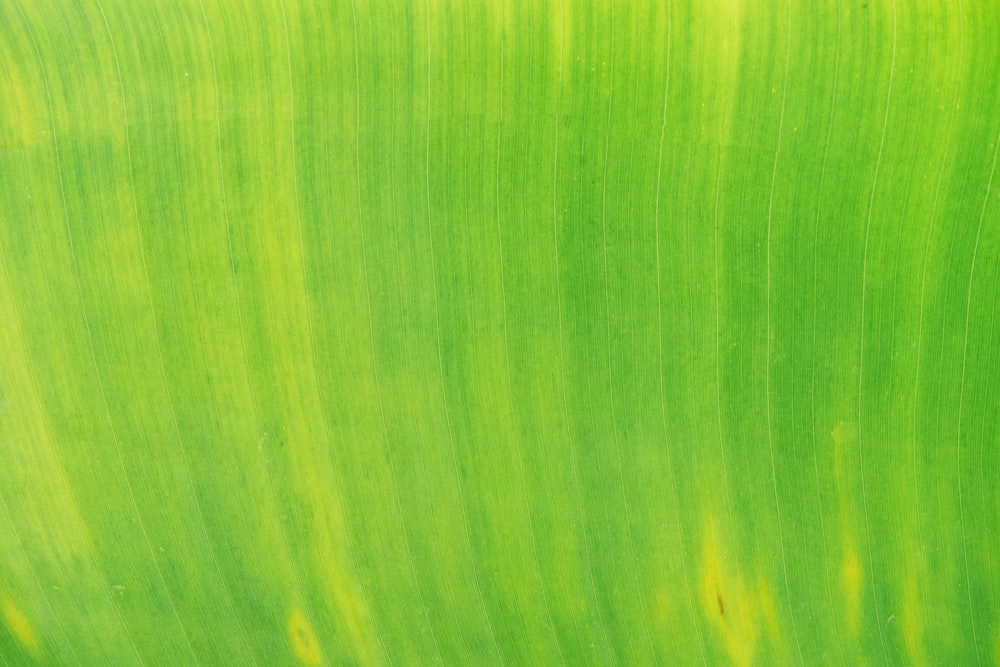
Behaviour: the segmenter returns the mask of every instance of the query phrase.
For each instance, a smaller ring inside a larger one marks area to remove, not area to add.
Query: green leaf
[[[1000,417],[1000,175],[1000,17],[993,2],[569,0],[414,1],[0,0],[0,665],[1000,665]]]

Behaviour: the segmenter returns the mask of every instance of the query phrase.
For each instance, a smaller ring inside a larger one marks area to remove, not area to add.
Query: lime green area
[[[462,1],[0,0],[0,665],[569,665],[1000,665],[1000,178],[1000,10],[989,0]]]

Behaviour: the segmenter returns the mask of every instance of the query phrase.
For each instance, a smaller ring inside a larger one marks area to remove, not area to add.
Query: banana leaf
[[[986,665],[1000,663],[1000,6],[989,0],[721,0],[0,0],[0,665],[569,665]]]

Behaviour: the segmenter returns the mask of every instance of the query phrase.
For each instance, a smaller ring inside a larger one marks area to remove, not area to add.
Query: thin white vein
[[[417,573],[412,558],[412,551],[396,480],[395,462],[392,456],[391,446],[387,446],[387,454],[393,478],[395,496],[394,500],[403,524],[404,541],[411,575],[414,579],[421,606],[420,614],[426,621],[431,632],[436,654],[440,657],[440,650],[436,632],[428,614],[429,607],[426,603],[420,578]],[[399,240],[398,225],[393,226],[393,249],[397,282],[397,294],[401,310],[405,300],[403,285],[403,271],[400,261],[401,254]],[[390,136],[395,137],[396,127],[396,85],[392,86]],[[394,180],[396,160],[395,142],[392,141],[388,152],[390,180]],[[390,220],[397,221],[396,188],[390,188]],[[396,41],[390,39],[392,69],[395,76],[397,66]],[[408,357],[405,345],[401,345],[400,350],[404,366],[408,365]],[[421,472],[426,479],[425,461],[420,457],[419,462]]]
[[[555,276],[556,292],[561,399],[566,429],[569,435],[571,455],[577,489],[577,500],[583,531],[582,542],[587,563],[589,581],[596,599],[597,595],[597,586],[593,568],[593,562],[590,552],[586,517],[582,497],[582,486],[576,449],[573,440],[568,398],[563,337],[560,271],[558,237],[558,199],[559,107],[561,103],[564,38],[564,11],[562,2],[559,1],[557,102],[554,117],[553,186],[552,202]],[[609,650],[611,645],[603,612],[599,601],[595,600],[595,608],[602,635]],[[613,660],[617,665],[617,659],[611,654]]]
[[[105,417],[115,445],[117,459],[128,491],[130,502],[143,535],[145,545],[156,570],[158,578],[164,589],[173,615],[195,662],[198,663],[198,657],[191,644],[187,631],[178,614],[170,591],[166,584],[148,536],[147,530],[135,498],[131,482],[124,464],[120,440],[111,415],[100,367],[97,361],[91,326],[83,294],[78,265],[69,218],[61,160],[50,88],[36,40],[19,2],[15,0],[15,4],[21,16],[38,60],[47,102],[50,110],[50,129],[56,161],[57,178],[59,185],[62,214],[70,250],[75,283],[87,334],[89,351],[97,380]],[[97,3],[107,28],[107,20],[99,2]],[[121,615],[116,602],[112,602],[120,619]],[[117,52],[112,40],[112,49],[117,62]],[[124,103],[124,89],[122,88],[123,101]],[[138,651],[133,643],[133,650]],[[121,83],[120,69],[118,75]]]
[[[395,139],[397,128],[397,88],[395,81],[398,74],[398,59],[396,49],[396,39],[389,39],[390,49],[391,76],[392,80],[390,109],[392,109],[389,136],[394,139],[390,141],[388,150],[389,166],[388,172],[390,182],[396,182],[396,156],[397,143]],[[399,220],[397,202],[397,187],[389,187],[390,218],[393,222],[392,233],[394,265],[396,281],[396,291],[401,317],[404,310],[403,305],[406,301],[403,288],[404,284],[403,277],[404,273],[400,259],[401,254],[399,239]],[[408,357],[405,345],[400,345],[399,350],[402,357],[404,366],[408,364]],[[392,10],[396,11],[396,4],[391,3]]]
[[[397,202],[397,187],[389,187],[390,218],[393,222],[392,233],[394,263],[399,310],[402,316],[406,299],[404,292],[404,272],[401,262],[402,253],[399,238],[399,220]],[[397,144],[395,140],[397,128],[397,87],[394,82],[398,72],[398,62],[396,48],[396,40],[390,39],[392,74],[394,83],[391,89],[391,101],[390,106],[392,110],[390,125],[390,137],[394,137],[388,148],[390,182],[395,182],[396,166],[396,152]],[[405,367],[409,365],[409,360],[405,343],[398,346]],[[395,11],[396,7],[394,2],[391,6]],[[423,458],[420,462],[423,470]],[[407,125],[412,130],[413,125]]]
[[[462,515],[464,536],[479,602],[483,612],[493,647],[501,664],[505,663],[498,643],[492,621],[482,591],[479,570],[475,562],[475,553],[472,545],[464,489],[461,478],[453,426],[447,396],[443,359],[439,301],[437,291],[436,265],[433,241],[432,212],[430,189],[430,146],[432,95],[432,61],[430,4],[426,5],[427,78],[426,131],[425,154],[425,189],[429,250],[435,318],[435,325],[439,378],[441,389],[442,401]]]
[[[0,239],[0,266],[3,270],[5,287],[8,292],[13,310],[13,320],[19,347],[22,351],[27,368],[32,401],[41,408],[42,406],[35,379],[36,374],[27,351],[20,312],[13,291],[4,246]],[[50,597],[26,551],[20,533],[9,512],[2,492],[0,492],[0,502],[9,518],[14,537],[42,596],[42,600],[50,613],[67,647],[77,664],[82,664],[76,651],[51,603]],[[51,445],[54,441],[51,435],[47,418],[42,420],[46,441]],[[61,463],[56,467],[62,486],[70,487]],[[75,502],[71,496],[72,512],[78,523],[83,525],[83,521]],[[31,498],[39,497],[30,476],[26,476]],[[12,105],[15,116],[15,123],[19,130],[21,126],[16,107]],[[4,72],[4,77],[8,78],[6,68],[0,60],[0,67]],[[104,578],[105,589],[110,591],[110,583]],[[95,570],[100,572],[95,559],[91,558]],[[117,611],[117,606],[109,592],[111,600]],[[15,440],[11,438],[8,442],[12,444]]]
[[[775,154],[772,169],[772,179],[769,197],[766,238],[766,339],[765,384],[768,440],[772,482],[779,539],[779,545],[786,596],[789,608],[793,634],[800,664],[804,664],[801,646],[795,619],[797,615],[791,598],[784,544],[774,453],[770,380],[772,336],[771,327],[771,235],[777,168],[780,151],[787,96],[788,75],[791,53],[791,43],[792,25],[791,4],[789,1],[785,59],[782,94]]]
[[[286,62],[288,78],[291,145],[290,150],[294,203],[303,285],[303,295],[306,314],[308,339],[308,350],[314,382],[323,423],[322,427],[328,442],[333,441],[329,417],[325,401],[318,395],[321,387],[320,376],[316,361],[315,346],[315,337],[311,302],[309,295],[309,284],[302,219],[299,198],[299,189],[296,160],[296,140],[294,94],[294,82],[289,31],[284,0],[279,0],[284,35]],[[377,643],[391,665],[391,658],[387,652],[381,630],[373,613],[370,593],[362,577],[355,576],[371,616]],[[353,528],[347,524],[348,550],[352,565],[356,573],[360,570],[354,543],[355,539]]]
[[[146,291],[152,309],[152,299],[147,272],[136,198],[127,103],[125,96],[124,81],[121,71],[119,53],[104,8],[99,0],[95,0],[105,26],[115,63],[119,90],[121,97],[127,161],[129,169],[129,185],[132,203],[133,215],[136,225]],[[172,614],[177,622],[186,644],[197,664],[201,664],[190,640],[187,631],[176,609],[171,591],[164,578],[136,502],[131,483],[125,468],[117,435],[114,436],[118,458],[127,486],[131,503],[136,514],[146,546],[155,567],[159,581],[165,591]]]
[[[50,596],[42,582],[24,546],[23,540],[10,512],[3,493],[0,493],[0,505],[10,527],[15,543],[15,548],[25,563],[45,608],[53,619],[57,629],[62,637],[64,646],[68,649],[77,665],[82,664],[72,643],[69,639],[62,624],[52,606]],[[34,484],[29,481],[28,487],[33,498],[39,496],[34,488]],[[0,250],[0,259],[6,264],[2,256],[2,250]],[[142,657],[136,652],[137,657],[142,661]],[[11,438],[9,442],[13,443],[15,438]],[[3,267],[6,273],[6,266]]]
[[[230,218],[226,193],[222,143],[221,114],[217,68],[212,31],[202,0],[197,1],[204,21],[211,64],[216,122],[216,148],[220,182],[221,201],[227,238],[227,246],[230,265],[230,272],[234,292],[240,331],[242,357],[249,377],[250,370],[247,356],[242,314],[233,253]],[[257,664],[252,645],[237,612],[228,583],[222,575],[214,548],[212,554],[228,604],[233,611],[233,616],[235,621],[253,662]],[[199,313],[197,320],[200,332],[204,332],[202,309],[198,307]],[[255,398],[251,396],[255,419],[259,427],[259,416]],[[213,400],[217,416],[219,411],[218,400],[213,394]],[[196,307],[199,300],[195,295]]]
[[[209,553],[224,596],[233,618],[254,663],[256,663],[249,639],[237,614],[235,602],[219,563],[217,551],[209,533],[204,510],[196,490],[191,465],[183,435],[181,431],[176,409],[167,376],[158,333],[154,337],[156,352],[170,415],[171,425],[178,442],[185,475],[198,513],[196,522]],[[195,307],[198,312],[197,323],[200,339],[204,339],[204,324],[197,292],[194,296]],[[175,144],[173,151],[175,170],[179,175],[182,171],[179,155]],[[185,245],[190,271],[190,243],[187,227],[181,227],[184,231]],[[154,324],[156,320],[156,309],[150,289],[147,293]],[[149,285],[144,256],[143,257],[143,268],[147,286]],[[216,412],[218,412],[218,401],[213,397]],[[139,244],[142,249],[142,236],[138,234]],[[121,92],[124,96],[124,84]],[[202,358],[205,353],[202,347]],[[136,215],[137,227],[139,219]]]
[[[227,246],[230,272],[240,337],[240,350],[250,396],[256,433],[261,431],[262,421],[250,364],[245,329],[241,295],[238,283],[232,235],[223,156],[220,97],[214,41],[203,0],[198,0],[208,38],[208,43],[211,59],[216,121],[216,142],[220,184],[220,194],[227,239]],[[259,449],[259,454],[268,483],[268,488],[276,507],[278,500],[269,465],[263,451]],[[292,563],[291,550],[286,531],[281,524],[280,531],[281,548],[286,562]],[[301,592],[302,586],[297,568],[291,567],[295,592]],[[241,14],[244,30],[246,29],[245,17]],[[255,79],[250,88],[256,88]],[[255,101],[257,96],[250,95]]]
[[[718,236],[719,218],[719,203],[721,190],[723,159],[723,147],[720,145],[716,177],[716,185],[714,197],[713,222],[713,254],[715,326],[715,367],[716,411],[720,458],[722,468],[724,493],[726,501],[726,512],[732,531],[737,527],[733,509],[735,505],[733,501],[726,452],[722,413],[721,346],[721,328],[719,251],[720,245]],[[742,563],[739,557],[734,557],[738,580],[745,580]]]
[[[863,437],[863,378],[867,261],[870,228],[874,209],[874,203],[889,117],[895,64],[897,37],[897,18],[895,1],[892,5],[893,29],[892,49],[883,126],[874,170],[873,181],[864,232],[864,243],[863,247],[860,331],[858,374],[858,445],[860,480],[861,486],[869,562],[871,587],[876,618],[881,618],[874,569],[875,565],[865,482],[863,455],[864,444]],[[885,662],[889,662],[887,647],[885,641],[882,623],[876,623],[883,655]]]
[[[916,524],[917,543],[922,544],[923,522],[921,521],[918,455],[918,435],[919,391],[922,361],[922,339],[924,322],[927,270],[936,215],[948,160],[948,156],[953,130],[962,78],[956,77],[945,140],[945,144],[935,190],[924,247],[920,285],[920,296],[918,314],[918,330],[916,340],[916,351],[915,372],[913,392],[912,429],[912,455],[914,502],[914,515],[917,519]],[[958,0],[959,31],[958,50],[958,62],[962,63],[964,55],[964,17],[962,0]],[[918,586],[918,596],[922,598],[923,586]]]
[[[352,19],[354,38],[354,62],[356,94],[355,117],[356,128],[355,137],[355,162],[356,186],[362,265],[365,287],[371,361],[372,365],[380,423],[383,435],[393,488],[393,497],[401,522],[405,522],[392,452],[392,448],[384,408],[375,343],[374,320],[367,260],[362,187],[360,167],[361,163],[361,95],[359,41],[356,2],[351,0]],[[412,550],[406,529],[401,531],[409,570],[414,582],[421,608],[426,608],[424,596],[412,557]],[[444,664],[437,636],[433,626],[425,615],[424,619],[431,637],[438,664]]]
[[[505,282],[502,226],[501,211],[501,137],[503,120],[504,64],[505,51],[504,46],[504,22],[503,3],[500,2],[500,17],[499,80],[498,84],[499,96],[496,148],[496,171],[495,194],[499,273],[502,301],[502,325],[504,344],[504,360],[507,395],[517,456],[516,460],[529,527],[529,534],[535,570],[540,582],[547,622],[552,627],[561,665],[566,665],[565,654],[551,612],[548,586],[544,584],[536,536],[536,532],[528,490],[524,464],[523,443],[519,432],[513,394],[510,364],[507,312],[507,300]]]
[[[658,151],[654,208],[655,260],[657,299],[657,343],[658,365],[658,390],[663,434],[667,442],[669,430],[667,424],[663,366],[663,331],[660,246],[659,230],[663,153],[668,115],[668,104],[670,95],[671,17],[671,1],[666,4],[667,15],[664,96]],[[708,665],[705,649],[704,631],[695,611],[694,598],[690,581],[690,572],[684,548],[678,549],[681,566],[689,619],[691,625],[697,633],[699,654],[703,665]],[[678,521],[679,542],[683,545],[684,541],[683,521],[681,518],[679,496],[669,443],[665,448],[673,508]]]
[[[957,492],[959,503],[966,588],[972,632],[973,643],[976,649],[977,665],[983,663],[976,625],[976,616],[973,602],[968,544],[961,477],[962,469],[961,457],[962,435],[962,422],[968,353],[972,295],[976,265],[981,238],[982,230],[996,169],[997,158],[1000,153],[1000,135],[996,139],[993,159],[985,196],[978,223],[970,269],[970,273],[967,290],[967,302],[963,340],[963,350],[957,421],[956,461],[957,467]]]
[[[293,557],[284,520],[279,517],[278,522],[282,535],[282,546],[291,568],[295,593],[301,596],[303,589],[300,573]],[[251,137],[248,145],[257,147],[258,115],[258,84],[257,77],[252,69],[249,72],[251,95],[251,116],[250,131]],[[262,445],[259,449],[268,485],[277,505],[279,496],[265,449]],[[249,373],[249,360],[246,356],[248,347],[242,340],[248,375],[248,382],[258,424],[263,424],[257,400],[257,396],[252,377]],[[251,39],[245,12],[241,12],[240,16],[246,48],[247,62],[252,61]],[[253,160],[253,176],[256,189],[261,189],[261,181],[259,160]],[[268,311],[273,311],[273,299],[270,290],[264,290],[263,297]],[[262,226],[258,224],[257,239],[261,246],[265,245]],[[285,645],[289,650],[293,651],[290,637],[285,637]],[[241,338],[242,336],[242,318],[241,320]]]
[[[105,247],[104,258],[109,267],[113,267],[108,247],[105,218],[101,200],[99,183],[100,173],[96,163],[96,159],[91,155],[91,166],[94,180],[101,237]],[[112,300],[114,307],[115,321],[120,336],[124,330],[121,315],[122,310],[119,296],[119,291],[114,270],[109,272]],[[136,394],[131,361],[126,357],[125,364],[127,371],[128,385],[133,394]]]
[[[810,378],[810,400],[811,434],[814,472],[819,508],[818,514],[825,570],[826,587],[829,609],[834,609],[834,600],[822,498],[818,456],[816,426],[816,375],[817,341],[819,232],[823,206],[822,197],[834,124],[841,50],[840,37],[841,33],[840,10],[839,5],[834,13],[836,17],[836,28],[834,66],[831,84],[832,91],[829,117],[817,190],[817,204],[814,222],[813,255],[812,341],[811,355],[812,359]],[[829,624],[842,662],[846,667],[846,658],[837,622]]]
[[[28,353],[22,325],[22,320],[13,289],[4,246],[0,238],[0,267],[3,271],[4,285],[9,296],[13,311],[13,321],[18,343],[27,367],[32,399],[41,409],[42,405],[35,381],[36,373]],[[75,660],[80,663],[73,646],[69,641],[64,629],[53,609],[49,596],[24,548],[22,539],[16,525],[11,517],[1,492],[0,500],[10,521],[11,527],[19,549],[22,553],[44,601]],[[10,105],[10,110],[13,116],[15,126],[23,137],[22,123],[17,105]],[[11,77],[4,61],[0,59],[0,70],[9,84]],[[46,440],[50,443],[54,442],[50,433],[47,420],[42,420],[46,436]],[[69,489],[69,484],[64,471],[59,465],[59,475],[64,485]],[[25,149],[22,145],[18,150],[22,163],[27,163]],[[29,183],[28,169],[22,169],[26,190]],[[78,521],[84,523],[75,504],[73,509]],[[37,493],[32,490],[32,497],[37,497]],[[33,489],[34,485],[29,479],[29,484]],[[92,558],[92,562],[96,565],[96,560]]]
[[[715,374],[716,418],[719,441],[720,462],[722,467],[724,492],[726,503],[726,513],[731,529],[735,530],[736,524],[729,473],[726,452],[722,413],[721,344],[721,316],[720,299],[721,285],[719,267],[719,206],[722,182],[723,158],[724,148],[720,141],[713,209],[713,253],[715,336]],[[734,558],[737,575],[740,580],[744,580],[744,572],[741,560],[738,556]],[[738,18],[734,13],[732,28],[735,34],[740,28]],[[724,121],[724,127],[729,127],[731,109],[727,109]]]
[[[631,562],[631,567],[637,595],[640,602],[643,632],[652,654],[656,656],[645,610],[643,590],[639,578],[637,560],[634,544],[627,491],[615,405],[611,327],[611,313],[609,288],[607,234],[607,176],[608,172],[614,88],[615,46],[615,22],[614,3],[610,3],[610,37],[609,89],[602,183],[601,206],[602,237],[606,323],[608,382],[610,411],[612,423],[612,431],[615,448],[625,520],[628,556]]]

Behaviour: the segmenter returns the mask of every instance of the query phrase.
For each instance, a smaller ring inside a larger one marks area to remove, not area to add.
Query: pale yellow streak
[[[14,638],[33,656],[37,657],[39,652],[39,642],[34,630],[27,617],[11,600],[4,600],[2,607],[2,613],[4,621]]]
[[[358,662],[362,665],[379,665],[379,651],[376,638],[377,632],[360,583],[357,578],[349,554],[349,538],[343,511],[337,498],[331,496],[319,477],[312,473],[304,473],[307,478],[307,487],[310,491],[315,522],[313,531],[316,541],[316,570],[322,578],[325,590],[332,596],[333,606],[344,625],[344,629],[357,653]]]
[[[741,578],[732,565],[735,561],[735,554],[730,547],[722,542],[714,518],[710,517],[705,522],[699,583],[699,600],[704,617],[718,633],[733,663],[739,666],[752,665],[757,643],[757,632],[755,619],[759,614],[759,603],[753,596],[749,595]]]
[[[857,636],[859,628],[861,612],[861,593],[862,571],[855,547],[849,540],[845,540],[844,555],[841,572],[841,582],[844,594],[848,628],[852,636]]]
[[[924,621],[920,604],[918,575],[911,570],[908,575],[903,588],[902,621],[904,641],[910,658],[909,663],[915,667],[921,667],[928,664],[923,642],[924,626]],[[907,559],[911,563],[915,563],[917,557],[914,555]]]
[[[355,585],[351,585],[335,571],[330,571],[327,578],[333,594],[337,609],[346,625],[346,631],[357,654],[359,665],[380,665],[379,654],[370,612],[364,598]]]
[[[297,609],[293,609],[289,615],[288,624],[288,632],[293,652],[298,660],[311,667],[316,667],[322,663],[322,656],[316,635],[303,613]]]
[[[5,141],[3,147],[10,148],[33,145],[44,139],[48,138],[49,134],[43,121],[45,117],[44,109],[46,105],[39,95],[37,90],[25,82],[21,76],[21,71],[16,68],[10,68],[7,80],[7,85],[0,85],[0,99],[4,100],[8,112],[10,116],[18,119],[18,135],[13,143]]]
[[[775,648],[776,652],[783,653],[786,648],[779,617],[772,589],[762,577],[758,581],[758,593],[761,611],[767,632],[772,644]]]
[[[840,584],[843,597],[847,628],[852,637],[857,637],[861,621],[861,590],[863,574],[854,539],[854,531],[851,519],[851,505],[848,482],[845,478],[849,463],[849,447],[857,436],[857,427],[852,423],[840,421],[831,432],[833,443],[834,475],[840,512],[843,558],[840,568]]]
[[[672,624],[673,608],[672,599],[670,593],[672,592],[665,586],[660,586],[655,592],[653,598],[653,622],[658,632],[668,632]]]

